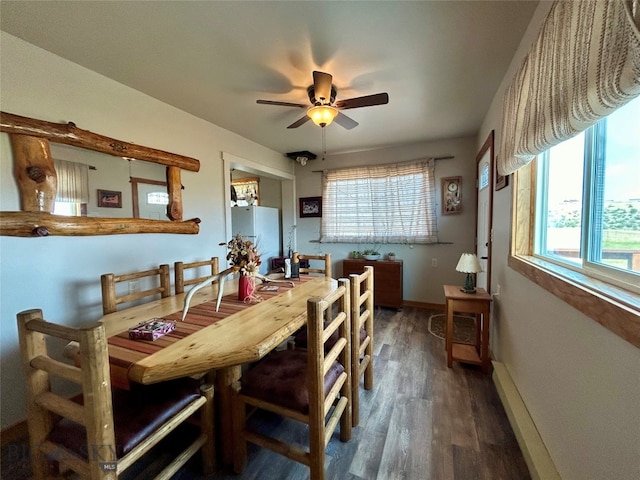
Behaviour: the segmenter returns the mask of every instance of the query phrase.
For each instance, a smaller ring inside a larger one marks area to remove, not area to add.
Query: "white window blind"
[[[323,211],[321,229],[321,242],[364,243],[415,243],[424,244],[438,242],[436,222],[434,160],[422,160],[420,161],[332,170],[323,173]]]

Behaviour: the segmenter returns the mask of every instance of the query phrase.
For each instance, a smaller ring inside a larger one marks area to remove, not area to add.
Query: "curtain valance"
[[[574,1],[556,1],[545,19],[538,38],[523,61],[510,86],[505,93],[500,147],[497,158],[499,174],[507,175],[530,162],[536,155],[584,130],[640,94],[640,0],[578,0]]]

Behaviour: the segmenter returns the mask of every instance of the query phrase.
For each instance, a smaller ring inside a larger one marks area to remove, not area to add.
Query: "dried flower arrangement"
[[[258,272],[258,268],[261,263],[260,255],[255,244],[248,240],[245,240],[239,233],[227,243],[228,253],[226,259],[229,260],[234,272],[240,272],[241,275],[254,276]]]

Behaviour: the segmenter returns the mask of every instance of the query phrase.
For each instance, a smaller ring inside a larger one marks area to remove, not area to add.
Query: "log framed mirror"
[[[0,235],[29,237],[34,236],[63,235],[75,236],[138,233],[165,233],[198,234],[200,219],[183,220],[181,170],[198,172],[201,164],[196,159],[118,140],[78,128],[72,123],[61,124],[0,112],[0,131],[8,134],[13,156],[14,175],[20,195],[21,211],[13,212],[0,212]],[[133,212],[127,217],[87,216],[86,203],[78,216],[65,216],[53,214],[56,196],[58,192],[58,176],[51,151],[61,144],[106,154],[117,161],[124,159],[129,162],[129,181],[131,181],[131,163],[139,161],[149,162],[166,169],[166,182],[158,181],[166,184],[166,217],[169,221],[156,219],[136,218]]]

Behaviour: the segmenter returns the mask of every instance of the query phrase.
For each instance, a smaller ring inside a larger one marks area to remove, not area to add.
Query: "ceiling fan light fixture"
[[[308,109],[307,114],[311,119],[317,126],[324,127],[330,125],[334,119],[338,114],[338,110],[330,105],[318,105]]]

